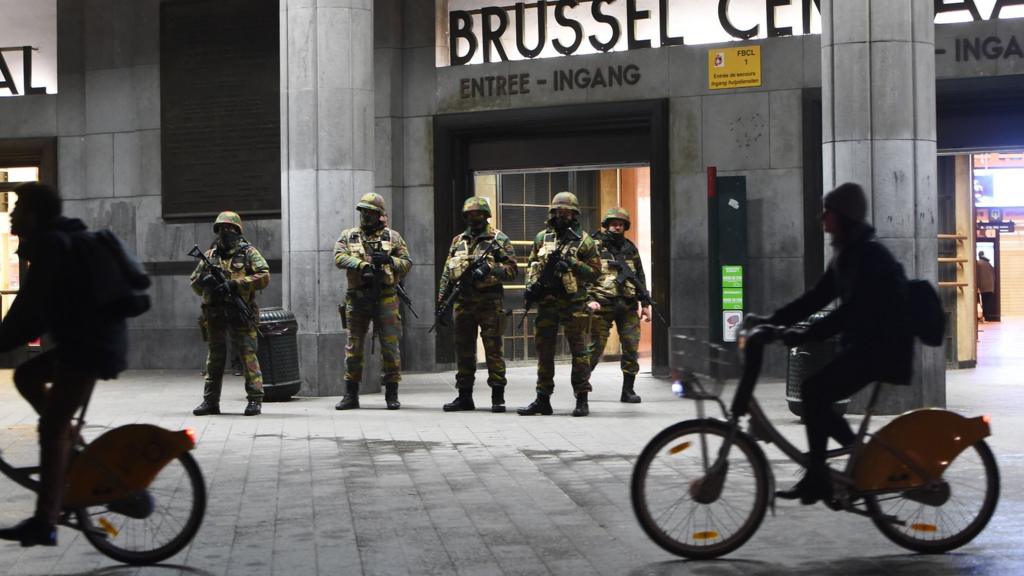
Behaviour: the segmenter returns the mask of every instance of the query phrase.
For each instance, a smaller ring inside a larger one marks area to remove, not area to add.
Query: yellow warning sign
[[[742,47],[721,47],[708,50],[708,87],[713,90],[752,87],[761,87],[761,63],[760,46],[744,46]]]

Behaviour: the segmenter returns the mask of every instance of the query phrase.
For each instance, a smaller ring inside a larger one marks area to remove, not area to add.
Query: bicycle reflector
[[[191,442],[194,447],[197,442],[197,436],[196,431],[192,428],[186,428],[184,431],[185,434]]]

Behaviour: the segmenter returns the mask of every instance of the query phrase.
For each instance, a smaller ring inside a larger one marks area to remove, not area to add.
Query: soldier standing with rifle
[[[449,310],[453,315],[457,364],[456,385],[458,397],[442,407],[444,411],[475,410],[472,396],[477,359],[476,344],[478,329],[483,342],[488,373],[488,384],[491,389],[491,412],[505,412],[504,390],[506,382],[502,343],[506,316],[503,309],[503,282],[510,281],[516,277],[517,269],[512,244],[507,235],[487,224],[492,212],[486,198],[472,197],[465,201],[462,212],[467,225],[466,231],[454,237],[442,273],[438,297],[437,322],[444,322]]]
[[[601,259],[601,268],[599,277],[590,288],[588,306],[597,316],[591,327],[590,367],[592,371],[600,361],[614,321],[621,345],[620,367],[623,373],[623,380],[620,401],[626,403],[638,403],[642,400],[634,391],[634,382],[639,369],[637,360],[640,337],[640,320],[651,322],[651,304],[640,254],[636,247],[624,234],[630,227],[630,214],[625,208],[617,207],[608,210],[604,216],[601,230],[593,234]]]
[[[257,356],[257,334],[258,310],[255,303],[255,292],[266,287],[270,280],[269,266],[258,250],[242,237],[242,220],[236,212],[224,211],[217,216],[213,228],[217,238],[213,247],[203,255],[196,246],[190,254],[200,260],[191,277],[191,287],[202,299],[202,314],[200,324],[208,344],[208,355],[205,368],[205,382],[203,402],[192,411],[197,416],[220,414],[219,403],[227,354],[226,337],[231,337],[234,348],[240,353],[245,374],[245,387],[248,403],[244,411],[245,416],[260,415],[263,395],[263,380]]]
[[[554,388],[554,358],[559,325],[563,326],[572,356],[571,380],[576,399],[573,416],[589,415],[588,394],[592,389],[589,382],[590,364],[585,341],[585,336],[590,316],[586,308],[587,284],[596,278],[601,263],[593,239],[581,229],[578,219],[580,213],[577,197],[569,192],[560,192],[554,196],[550,204],[548,226],[536,235],[528,264],[526,281],[525,312],[535,303],[539,306],[535,323],[535,344],[538,358],[537,381],[537,396],[534,402],[516,412],[521,415],[550,415],[553,411],[549,400]]]
[[[362,380],[365,338],[372,321],[382,349],[382,368],[386,407],[390,410],[400,409],[397,392],[401,376],[400,351],[399,347],[402,330],[399,304],[404,294],[400,284],[412,265],[405,241],[398,232],[387,227],[382,220],[387,217],[384,198],[373,192],[362,196],[356,206],[359,216],[359,227],[344,229],[334,246],[334,262],[337,267],[346,271],[348,285],[344,305],[339,307],[343,323],[349,332],[345,352],[345,395],[334,407],[338,410],[359,408],[359,385]]]

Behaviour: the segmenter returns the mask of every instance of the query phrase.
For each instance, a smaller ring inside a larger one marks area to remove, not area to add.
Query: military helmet
[[[364,209],[373,211],[383,216],[387,214],[385,204],[384,198],[378,194],[374,193],[367,193],[362,196],[356,206],[357,209]]]
[[[605,213],[601,223],[603,227],[607,228],[609,220],[617,219],[625,221],[625,230],[629,230],[631,226],[631,221],[629,212],[627,209],[620,207],[615,207],[607,210]]]
[[[557,193],[552,199],[549,208],[549,212],[558,209],[569,209],[573,211],[578,215],[580,214],[578,199],[575,194],[567,191]]]
[[[466,200],[463,205],[462,212],[464,214],[473,211],[480,211],[485,213],[488,217],[492,216],[491,208],[488,200],[484,197],[474,196]]]
[[[242,233],[242,221],[240,216],[235,212],[231,211],[222,211],[217,217],[214,223],[213,227],[215,234],[217,231],[219,226],[223,224],[229,224],[233,225],[238,229],[239,233]]]

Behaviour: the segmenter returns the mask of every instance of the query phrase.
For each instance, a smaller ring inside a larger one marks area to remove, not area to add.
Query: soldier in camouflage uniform
[[[192,411],[196,415],[218,414],[223,374],[227,358],[227,337],[231,338],[234,349],[240,352],[245,376],[245,388],[248,401],[244,414],[248,416],[260,414],[263,395],[263,380],[257,356],[257,333],[254,325],[240,325],[232,311],[229,298],[236,294],[252,309],[254,321],[259,319],[255,301],[256,291],[266,287],[270,280],[269,266],[258,250],[244,239],[241,218],[236,212],[225,211],[219,214],[213,226],[217,239],[213,247],[205,253],[209,260],[223,270],[228,282],[219,286],[204,262],[200,261],[191,277],[191,288],[203,298],[201,322],[208,344],[208,355],[205,368],[205,385],[203,402]]]
[[[638,403],[642,400],[634,391],[635,378],[639,370],[637,359],[640,336],[640,318],[649,323],[651,319],[650,299],[646,289],[638,291],[632,281],[617,282],[617,278],[624,269],[633,274],[640,285],[646,287],[646,280],[640,255],[636,247],[624,234],[630,227],[630,216],[628,211],[621,207],[608,210],[602,221],[602,229],[593,235],[601,260],[600,276],[590,287],[588,307],[595,313],[595,319],[591,326],[590,366],[592,371],[601,360],[613,322],[616,326],[621,346],[620,364],[623,375],[623,381],[620,402]]]
[[[576,196],[569,192],[559,192],[550,203],[548,227],[536,235],[528,264],[526,283],[527,292],[536,295],[538,304],[535,325],[535,344],[538,360],[536,401],[518,411],[519,415],[552,414],[550,398],[554,388],[554,358],[559,326],[563,327],[572,355],[571,381],[576,398],[575,416],[589,415],[588,394],[592,389],[589,382],[590,364],[585,339],[590,318],[587,308],[587,285],[595,279],[601,263],[593,240],[580,226],[578,219],[580,213]],[[563,255],[554,269],[558,285],[551,288],[543,288],[539,282],[547,262],[560,247]],[[580,238],[569,240],[568,229],[574,230]]]
[[[492,250],[474,271],[453,303],[454,332],[457,360],[456,386],[459,397],[442,407],[444,411],[475,410],[472,395],[477,358],[476,345],[478,328],[483,342],[488,373],[488,384],[491,388],[491,412],[505,412],[504,391],[506,381],[502,345],[506,316],[503,309],[503,282],[514,280],[517,272],[513,246],[507,235],[487,224],[492,212],[486,198],[472,197],[465,201],[462,212],[467,224],[467,230],[453,238],[441,278],[438,298],[439,304],[476,259],[487,250]]]
[[[397,392],[401,376],[399,341],[403,333],[396,285],[402,281],[412,265],[405,241],[398,232],[385,226],[386,210],[384,198],[373,192],[362,196],[357,204],[360,225],[344,230],[334,245],[334,262],[337,267],[346,271],[348,287],[342,311],[342,320],[349,332],[345,352],[345,395],[334,407],[339,410],[359,408],[359,385],[362,379],[365,338],[371,322],[381,344],[383,380],[387,410],[400,409]]]

